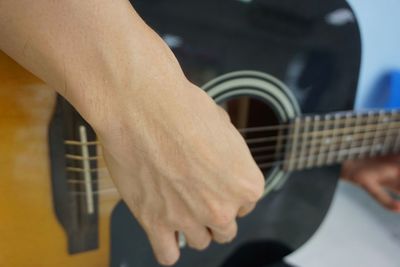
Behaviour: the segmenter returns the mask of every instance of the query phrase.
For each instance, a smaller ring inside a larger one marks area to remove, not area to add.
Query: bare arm
[[[237,234],[236,217],[245,215],[253,209],[263,190],[264,181],[243,140],[225,115],[202,90],[189,82],[184,76],[173,54],[160,38],[144,23],[126,0],[67,0],[63,1],[45,0],[28,1],[2,0],[0,4],[0,48],[67,98],[93,127],[102,143],[108,167],[121,195],[145,230],[159,261],[164,264],[172,264],[180,257],[174,233],[179,231],[184,233],[191,247],[204,249],[212,239],[222,243],[229,241]]]

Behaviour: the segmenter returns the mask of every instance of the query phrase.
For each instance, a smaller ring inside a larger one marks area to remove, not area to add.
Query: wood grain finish
[[[0,266],[109,266],[109,232],[110,214],[119,197],[114,193],[100,195],[99,200],[100,209],[99,226],[99,249],[74,255],[69,255],[67,249],[66,236],[54,213],[50,181],[50,171],[48,151],[48,126],[55,102],[55,92],[0,51]],[[106,181],[105,187],[111,184],[104,173],[100,173],[99,181]]]

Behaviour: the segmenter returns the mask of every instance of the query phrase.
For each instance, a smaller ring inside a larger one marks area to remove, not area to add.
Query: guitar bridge
[[[49,142],[51,166],[51,173],[53,200],[56,217],[64,229],[68,240],[68,249],[70,254],[78,253],[98,248],[98,197],[96,193],[98,189],[97,158],[97,145],[96,136],[92,128],[64,98],[58,95],[54,114],[51,121],[49,129]]]

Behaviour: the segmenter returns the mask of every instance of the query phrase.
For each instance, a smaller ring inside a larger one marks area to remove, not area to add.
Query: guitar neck
[[[378,111],[360,112],[346,112],[330,113],[323,116],[318,115],[304,116],[296,118],[288,125],[287,138],[283,161],[283,168],[287,171],[292,171],[325,166],[341,163],[346,160],[366,158],[394,154],[400,151],[400,111],[396,110],[376,110]]]

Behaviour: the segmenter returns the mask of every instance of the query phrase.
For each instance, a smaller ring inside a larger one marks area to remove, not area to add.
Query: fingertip
[[[160,226],[154,231],[148,231],[147,233],[152,247],[154,252],[155,257],[160,264],[166,266],[170,266],[175,264],[178,260],[180,256],[180,251],[175,236],[175,232],[161,226]]]
[[[174,252],[176,253],[171,253],[171,250],[170,252],[166,254],[161,256],[157,256],[157,259],[160,264],[164,266],[171,266],[175,264],[179,259],[180,255],[179,249],[178,249]]]
[[[400,202],[396,202],[393,206],[392,210],[394,211],[392,212],[400,213]]]

